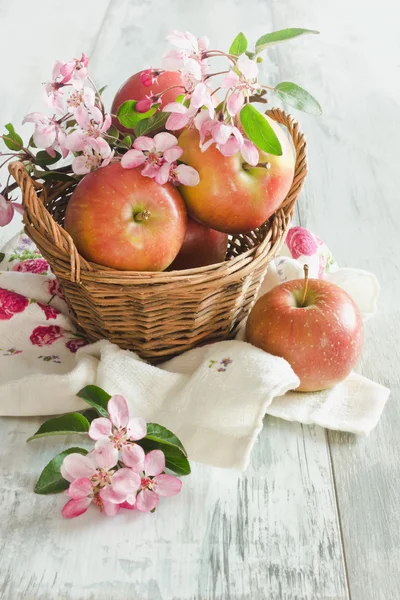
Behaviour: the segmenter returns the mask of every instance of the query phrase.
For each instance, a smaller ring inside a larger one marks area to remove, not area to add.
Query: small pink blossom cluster
[[[180,492],[182,485],[181,479],[165,473],[165,454],[159,449],[152,450],[147,455],[137,442],[146,436],[147,425],[145,420],[137,417],[130,419],[127,402],[122,396],[116,395],[110,398],[107,407],[109,418],[100,417],[92,421],[88,434],[96,442],[94,449],[86,455],[71,453],[66,456],[61,467],[61,476],[71,484],[66,492],[70,498],[61,512],[66,519],[76,517],[86,512],[92,502],[108,516],[115,516],[121,508],[147,512],[154,511],[159,503],[159,498],[173,496]]]

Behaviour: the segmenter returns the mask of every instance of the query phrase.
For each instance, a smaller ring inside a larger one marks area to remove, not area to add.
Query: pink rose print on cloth
[[[40,347],[45,346],[51,345],[57,340],[63,337],[62,331],[60,327],[56,325],[51,325],[47,326],[39,326],[35,328],[30,336],[30,340],[32,344]]]
[[[76,338],[78,339],[73,339],[67,342],[66,346],[72,353],[76,353],[78,349],[89,344],[89,342],[81,338]]]
[[[40,302],[37,302],[38,306],[42,309],[46,317],[46,320],[52,319],[56,319],[60,313],[60,311],[47,304],[44,304]]]
[[[318,249],[318,245],[314,235],[306,228],[299,226],[295,226],[290,229],[286,238],[286,243],[294,259],[298,259],[301,255],[310,256],[316,253]]]
[[[12,270],[18,272],[30,273],[39,274],[46,274],[50,267],[46,260],[42,259],[29,259],[21,262],[13,267]]]
[[[50,296],[56,296],[64,300],[62,290],[60,285],[56,279],[50,279],[46,282],[47,286],[47,289]]]
[[[23,312],[28,305],[30,301],[26,297],[14,292],[0,288],[0,320],[8,320],[12,318],[14,314]]]

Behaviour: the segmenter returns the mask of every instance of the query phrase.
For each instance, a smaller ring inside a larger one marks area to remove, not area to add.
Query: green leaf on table
[[[77,393],[77,396],[82,399],[91,406],[103,417],[108,418],[109,416],[107,410],[108,401],[111,397],[109,394],[99,387],[95,385],[87,385]]]
[[[57,154],[53,157],[45,150],[37,152],[35,159],[35,164],[42,167],[54,164],[60,160],[61,158],[61,154],[57,152],[54,154]]]
[[[106,134],[110,139],[111,137],[111,142],[114,143],[119,137],[119,132],[117,128],[113,125],[112,124],[108,130],[107,130]]]
[[[147,135],[157,131],[163,129],[170,114],[170,113],[159,111],[152,117],[141,121],[136,125],[135,130],[135,134],[138,136]]]
[[[105,85],[99,89],[98,92],[100,96],[101,96],[108,86],[109,85]]]
[[[89,452],[82,448],[76,447],[72,447],[60,453],[51,460],[43,470],[34,488],[35,493],[40,494],[45,494],[58,493],[66,490],[69,486],[69,482],[62,477],[60,471],[61,466],[65,457],[70,454],[75,453],[85,455]]]
[[[165,456],[166,464],[166,468],[167,468],[178,475],[189,475],[191,471],[189,462],[186,456],[180,448],[145,438],[144,438],[134,443],[139,444],[144,450],[147,453],[153,450],[162,450]]]
[[[12,124],[8,122],[5,126],[7,133],[3,134],[3,141],[7,148],[13,151],[18,151],[22,149],[23,145],[23,141],[21,137],[16,133]]]
[[[266,119],[255,107],[250,104],[246,104],[242,109],[240,113],[240,120],[245,132],[251,141],[261,150],[274,155],[281,156],[282,154],[282,150],[280,142],[271,126]]]
[[[288,28],[266,34],[262,36],[257,40],[256,45],[256,53],[260,52],[269,46],[273,44],[279,43],[302,35],[307,34],[319,34],[319,32],[315,30],[304,29],[300,28]]]
[[[308,92],[304,89],[296,84],[291,82],[281,82],[275,86],[275,92],[283,102],[299,110],[316,115],[321,115],[322,111],[321,107],[317,100]]]
[[[142,113],[136,111],[137,101],[133,100],[128,100],[121,105],[118,109],[116,115],[119,121],[124,127],[131,128],[135,128],[138,123],[142,120],[152,117],[157,110],[160,105],[156,104],[150,108],[147,112]]]
[[[170,431],[164,427],[158,424],[152,423],[147,423],[147,433],[145,439],[151,440],[158,443],[177,447],[187,456],[185,449],[182,443],[177,436]]]
[[[61,435],[67,435],[71,433],[88,433],[90,425],[85,416],[77,412],[73,412],[50,419],[44,422],[36,432],[36,433],[27,439],[28,442],[34,439],[48,436]]]
[[[241,31],[235,38],[231,45],[228,53],[237,56],[239,56],[244,53],[247,49],[248,45],[248,42],[246,37]]]

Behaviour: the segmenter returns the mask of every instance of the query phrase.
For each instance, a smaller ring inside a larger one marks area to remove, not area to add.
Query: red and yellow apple
[[[125,169],[117,162],[97,170],[85,176],[75,189],[68,204],[65,217],[65,229],[71,236],[80,254],[87,260],[115,269],[137,271],[162,271],[170,265],[177,255],[182,245],[186,233],[187,215],[185,205],[178,191],[172,184],[158,185],[153,179],[143,176],[138,169]]]
[[[168,89],[162,96],[160,100],[161,108],[167,104],[174,101],[179,95],[185,92],[184,87],[175,87],[182,85],[182,77],[180,71],[165,71],[160,74],[151,86],[147,86],[142,83],[141,79],[142,71],[131,76],[119,89],[116,94],[112,104],[111,113],[116,114],[120,105],[129,100],[133,100],[140,101],[148,95],[155,95]],[[133,130],[127,128],[121,125],[117,119],[113,119],[113,124],[121,131],[127,133],[133,133]]]
[[[176,258],[170,266],[168,270],[177,270],[188,269],[210,265],[225,261],[228,241],[228,235],[206,227],[200,223],[188,217],[186,233],[182,246]]]
[[[325,280],[310,279],[307,286],[304,280],[295,280],[283,283],[275,287],[257,301],[249,316],[246,329],[247,341],[271,354],[282,357],[287,360],[301,381],[297,391],[310,392],[330,388],[346,378],[356,363],[362,350],[363,338],[363,324],[359,309],[349,295],[341,288]]]
[[[190,216],[207,226],[222,232],[239,233],[250,231],[262,225],[279,207],[290,189],[294,176],[295,156],[290,142],[282,128],[269,117],[264,116],[274,130],[282,146],[282,156],[277,156],[260,152],[260,163],[268,165],[252,167],[243,160],[240,153],[229,157],[223,156],[214,144],[203,153],[199,145],[200,140],[198,130],[191,128],[185,129],[179,137],[179,144],[184,151],[180,160],[196,169],[200,175],[200,183],[194,187],[181,186],[180,191],[186,203]]]

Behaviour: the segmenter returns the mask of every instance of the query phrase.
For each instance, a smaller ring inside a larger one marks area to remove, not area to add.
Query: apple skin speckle
[[[332,387],[347,377],[357,362],[361,353],[363,342],[363,324],[360,312],[351,297],[341,288],[325,280],[309,279],[304,306],[300,306],[304,287],[304,280],[295,280],[278,285],[258,300],[249,315],[246,330],[247,341],[269,353],[286,359],[300,379],[300,385],[297,391],[316,391]]]

